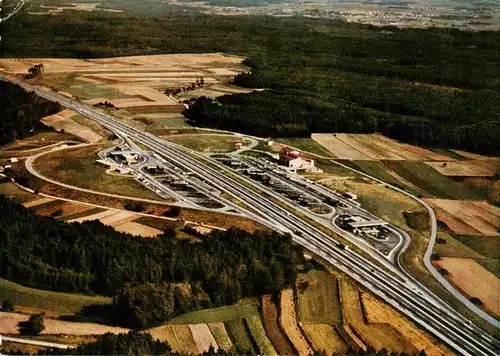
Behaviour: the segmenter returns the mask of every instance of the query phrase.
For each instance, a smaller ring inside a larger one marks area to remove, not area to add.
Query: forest
[[[264,136],[307,136],[312,132],[381,132],[391,137],[418,145],[459,148],[481,153],[499,154],[500,124],[500,32],[470,32],[451,29],[410,29],[386,28],[328,20],[295,17],[285,18],[250,16],[223,16],[207,15],[166,5],[156,0],[148,0],[140,3],[128,0],[107,0],[100,6],[126,9],[124,13],[87,13],[69,11],[56,16],[45,17],[20,14],[16,20],[0,24],[3,35],[1,57],[67,57],[90,58],[143,54],[221,52],[245,56],[248,72],[236,77],[234,83],[247,87],[268,89],[263,92],[220,98],[221,108],[202,103],[186,113],[198,125],[217,127]]]
[[[198,243],[175,239],[164,234],[152,239],[147,239],[118,232],[100,222],[68,223],[36,215],[28,209],[0,195],[0,276],[4,278],[29,287],[72,293],[98,294],[115,297],[115,306],[121,314],[120,322],[126,326],[139,329],[158,324],[182,313],[198,309],[232,304],[245,297],[274,293],[293,284],[297,273],[296,266],[298,254],[289,235],[259,232],[251,234],[241,230],[215,231]]]
[[[31,135],[36,131],[48,129],[40,122],[40,118],[56,113],[60,110],[59,104],[51,102],[37,96],[33,93],[27,92],[17,85],[8,82],[0,81],[0,146]]]

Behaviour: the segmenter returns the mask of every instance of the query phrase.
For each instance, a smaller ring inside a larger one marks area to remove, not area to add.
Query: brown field
[[[64,219],[65,217],[70,216],[76,214],[82,214],[86,211],[90,211],[93,207],[86,205],[63,201],[58,201],[58,204],[38,205],[34,209],[37,215],[46,216],[50,216],[57,211],[61,211],[63,213],[58,214],[56,218],[60,219]]]
[[[226,351],[228,351],[232,349],[233,348],[233,344],[229,336],[225,327],[224,323],[220,322],[222,323],[211,323],[207,324],[213,336],[219,347],[220,348]]]
[[[87,142],[92,143],[99,142],[102,138],[102,136],[93,131],[89,128],[81,125],[74,121],[71,117],[77,114],[67,109],[60,112],[60,113],[45,117],[41,119],[41,122],[48,126],[52,127],[58,131],[64,130],[65,133],[69,133]]]
[[[483,201],[456,200],[438,199],[426,199],[436,210],[438,219],[445,222],[454,233],[468,235],[480,235],[499,236],[500,234],[497,230],[500,226],[500,209]]]
[[[312,134],[312,138],[339,159],[368,160],[425,160],[448,161],[453,161],[454,159],[444,155],[425,149],[396,141],[379,134]]]
[[[470,160],[468,161],[437,162],[425,162],[429,165],[438,171],[442,174],[446,176],[457,176],[480,177],[489,177],[493,176],[500,171],[500,160]]]
[[[347,348],[344,342],[339,338],[337,333],[334,327],[328,324],[305,324],[303,327],[307,334],[307,335],[312,342],[315,350],[322,351],[326,351],[327,355],[338,354],[346,354]]]
[[[359,335],[365,345],[369,345],[376,350],[380,350],[381,348],[385,348],[390,352],[408,352],[412,353],[416,351],[407,341],[401,333],[386,324],[366,324],[363,312],[359,291],[352,283],[344,279],[340,279],[343,312],[346,322],[350,327],[356,331],[355,334]]]
[[[46,328],[41,334],[56,334],[79,335],[103,334],[108,332],[115,333],[121,333],[129,331],[123,328],[107,326],[102,324],[71,322],[45,318],[44,323]],[[0,312],[0,334],[19,334],[18,323],[29,320],[29,315],[13,313]]]
[[[341,319],[341,309],[338,298],[337,281],[336,277],[326,272],[313,270],[305,274],[301,274],[297,279],[296,283],[298,303],[298,317],[301,322],[305,324],[311,323],[320,324],[329,324],[336,325]],[[307,282],[307,288],[300,288]]]
[[[401,157],[365,139],[368,135],[346,134],[337,134],[337,138],[342,142],[360,152],[366,156],[370,159],[377,160],[402,160]]]
[[[362,300],[364,307],[365,315],[368,323],[373,324],[387,324],[399,331],[416,350],[424,350],[428,356],[436,356],[451,353],[438,340],[434,340],[431,336],[414,325],[410,322],[401,314],[389,306],[373,297],[373,296],[367,293],[362,293]]]
[[[42,197],[44,198],[40,198],[27,202],[26,202],[22,205],[27,208],[35,207],[39,205],[54,201],[55,199],[47,197]]]
[[[216,352],[218,351],[218,345],[207,324],[188,324],[191,331],[197,348],[200,354],[208,351],[212,345]]]
[[[434,263],[441,268],[448,270],[449,274],[447,277],[449,280],[469,297],[478,297],[483,303],[483,307],[497,316],[500,316],[500,289],[498,288],[500,281],[495,275],[487,270],[474,260],[465,258],[460,258],[443,257]]]
[[[363,154],[352,147],[347,145],[332,134],[312,134],[311,138],[326,149],[336,157],[340,159],[359,159],[357,160],[369,159],[369,157]]]
[[[155,339],[168,342],[172,348],[173,352],[178,352],[192,354],[199,354],[197,346],[190,328],[188,325],[166,325],[155,328],[147,330],[152,336]]]
[[[295,311],[294,294],[292,289],[286,289],[281,291],[280,306],[280,325],[283,329],[300,355],[307,355],[312,354],[312,350],[298,326],[297,316]]]
[[[113,227],[118,231],[123,232],[144,237],[154,237],[158,235],[163,233],[162,231],[136,222],[127,222]]]
[[[262,297],[262,307],[261,311],[263,320],[267,335],[271,341],[279,355],[291,355],[295,353],[292,349],[291,345],[288,339],[284,333],[283,333],[278,324],[278,311],[272,299],[272,295],[266,295]]]

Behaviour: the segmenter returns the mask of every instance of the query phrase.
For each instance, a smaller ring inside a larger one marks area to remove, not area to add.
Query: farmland
[[[31,310],[43,310],[52,315],[63,315],[76,314],[83,308],[90,305],[103,304],[109,304],[112,302],[111,298],[106,297],[82,295],[54,292],[30,288],[8,281],[4,279],[0,279],[0,300],[11,300],[19,309],[27,308]]]
[[[273,300],[271,295],[265,295],[262,299],[262,317],[267,334],[269,338],[273,344],[278,354],[283,355],[289,355],[294,353],[291,343],[278,324],[279,318],[278,310]]]
[[[208,326],[214,338],[218,345],[218,347],[226,351],[228,351],[232,349],[233,348],[233,344],[229,336],[225,327],[224,323],[209,323]]]
[[[468,160],[466,161],[444,162],[426,162],[427,164],[435,169],[443,175],[448,176],[480,177],[491,177],[499,173],[500,173],[500,161],[490,160]]]
[[[500,235],[497,230],[500,226],[500,209],[485,202],[461,200],[426,199],[436,210],[438,218],[445,223],[450,230],[455,234],[472,235]]]
[[[199,353],[198,349],[189,325],[166,325],[155,328],[147,330],[154,338],[162,341],[166,341],[171,345],[173,352],[181,352],[195,354]]]
[[[197,151],[214,153],[230,152],[236,150],[235,145],[237,143],[243,143],[242,138],[234,135],[221,135],[199,134],[190,134],[186,135],[176,135],[164,136],[165,139],[169,141]]]
[[[280,307],[281,305],[280,316],[280,325],[283,329],[291,341],[297,351],[300,355],[307,355],[311,353],[311,349],[309,345],[304,336],[299,329],[295,309],[294,297],[293,290],[289,289],[281,290]]]
[[[240,350],[245,351],[255,352],[249,335],[246,327],[242,319],[232,319],[224,323],[227,331],[236,348]]]
[[[448,257],[443,257],[435,263],[438,267],[446,269],[450,274],[446,277],[467,296],[470,298],[474,297],[480,299],[484,308],[498,317],[500,314],[500,306],[498,302],[500,298],[500,291],[497,287],[500,282],[498,278],[492,273],[488,271],[473,259],[454,258]]]
[[[266,355],[277,355],[276,351],[267,336],[261,321],[260,317],[256,316],[254,317],[246,318],[245,321],[251,336],[258,348],[259,354]]]

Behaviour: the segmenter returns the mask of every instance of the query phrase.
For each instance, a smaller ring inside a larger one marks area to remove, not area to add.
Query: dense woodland
[[[179,7],[162,4],[160,0],[147,0],[139,3],[131,0],[107,0],[100,6],[126,9],[125,13],[100,13],[68,12],[55,16],[35,16],[24,13],[0,26],[3,34],[1,56],[93,58],[128,55],[189,52],[223,52],[245,55],[252,74],[239,75],[235,80],[238,85],[270,89],[265,92],[222,98],[222,106],[212,106],[202,102],[186,114],[199,124],[266,136],[306,136],[313,132],[367,132],[380,131],[391,137],[420,145],[454,147],[483,153],[500,154],[500,93],[500,32],[475,33],[450,29],[409,29],[383,28],[318,19],[245,16],[240,17],[205,15],[193,11],[183,12]]]
[[[182,313],[198,309],[231,304],[244,297],[275,293],[285,287],[293,285],[296,275],[296,254],[290,237],[274,233],[257,232],[252,234],[234,228],[225,232],[215,231],[199,243],[193,243],[163,235],[153,239],[146,239],[119,232],[97,221],[70,224],[38,215],[0,195],[0,276],[29,287],[73,293],[97,294],[115,296],[115,305],[121,314],[120,322],[130,327],[142,328],[160,323]]]
[[[37,130],[41,130],[46,129],[44,125],[39,122],[41,118],[58,112],[60,108],[58,104],[46,100],[37,96],[33,93],[26,92],[21,87],[4,81],[0,81],[0,146],[4,145],[17,139],[20,139],[33,134]]]

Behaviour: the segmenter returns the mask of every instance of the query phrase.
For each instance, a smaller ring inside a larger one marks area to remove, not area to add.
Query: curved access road
[[[471,302],[444,278],[433,265],[431,261],[431,257],[437,236],[437,220],[436,215],[432,207],[424,200],[402,189],[387,183],[377,178],[338,162],[332,160],[333,163],[369,178],[380,183],[389,188],[399,192],[407,196],[416,201],[425,207],[429,214],[431,223],[431,229],[429,237],[429,242],[423,260],[425,266],[436,280],[450,293],[464,304],[469,309],[477,315],[492,325],[498,328],[500,327],[500,321],[485,312]],[[403,267],[400,261],[400,257],[409,246],[410,241],[407,241],[399,253],[396,259],[399,268],[409,277],[426,289],[430,294],[432,292],[409,274]]]

